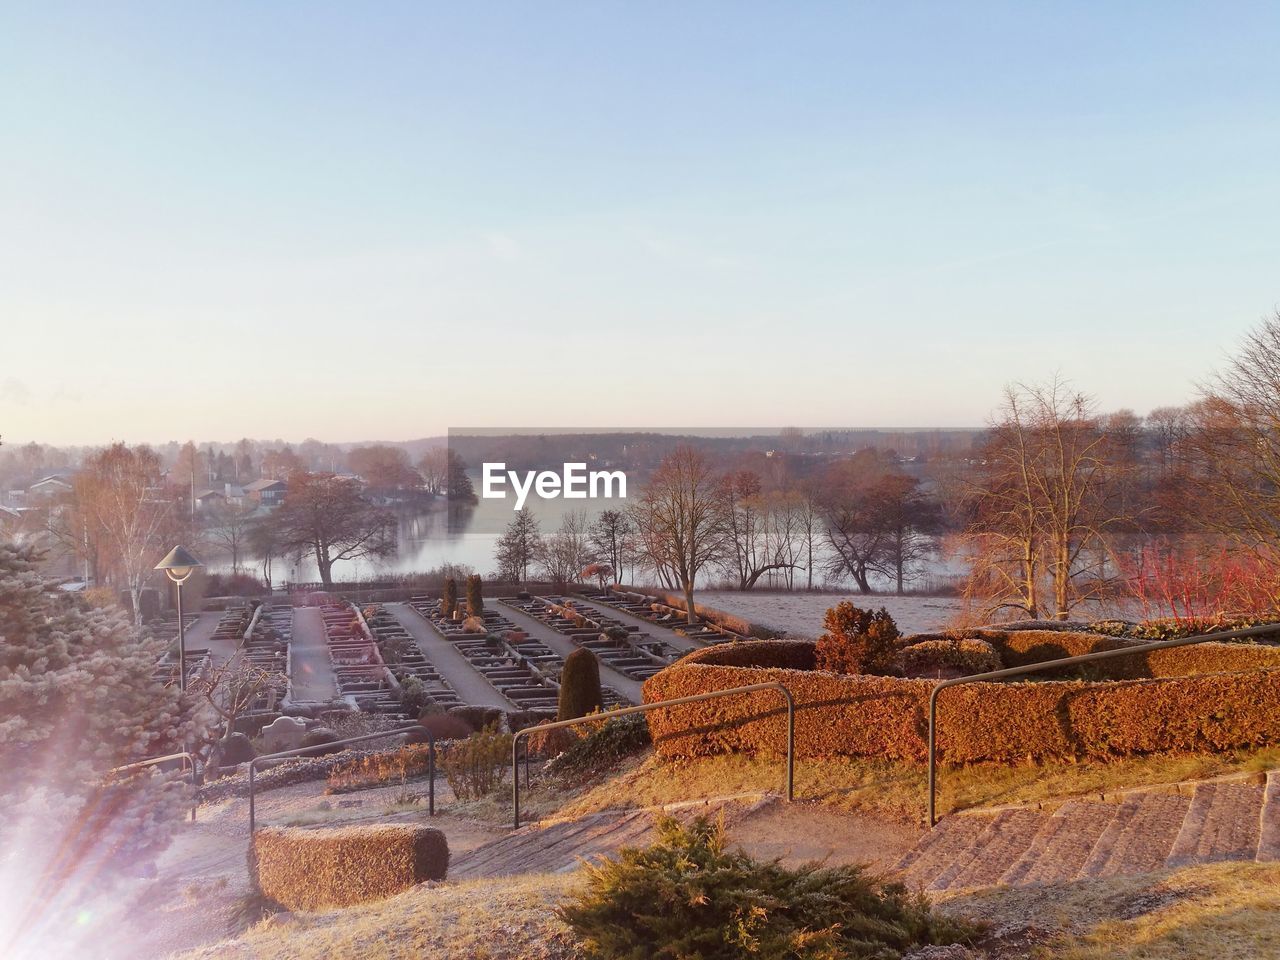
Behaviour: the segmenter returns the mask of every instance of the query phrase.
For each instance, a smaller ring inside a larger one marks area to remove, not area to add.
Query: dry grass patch
[[[939,769],[939,812],[985,806],[1060,801],[1066,798],[1280,767],[1280,747],[1206,755],[1140,757],[1109,763],[1068,763],[1014,766],[986,765]],[[554,808],[553,798],[544,795],[539,798],[539,813],[574,816],[606,809],[653,806],[687,800],[756,792],[777,792],[782,789],[785,763],[781,758],[732,754],[698,758],[665,759],[651,753],[645,760],[625,765],[614,778]],[[843,758],[796,761],[796,798],[825,803],[840,809],[903,823],[922,823],[925,813],[928,773],[920,764]]]
[[[998,932],[991,942],[980,944],[986,957],[1028,956],[1045,960],[1197,960],[1203,958],[1238,960],[1280,956],[1280,908],[1274,896],[1280,885],[1280,864],[1221,863],[1128,878],[1085,881],[1031,888],[1001,888],[941,897],[943,910],[989,923]]]
[[[530,875],[513,878],[488,879],[456,884],[419,886],[396,897],[372,904],[319,914],[281,915],[263,922],[239,938],[186,954],[187,960],[324,960],[341,957],[358,957],[362,960],[418,960],[427,956],[436,960],[576,960],[580,955],[571,932],[553,913],[558,904],[582,878],[558,875]]]

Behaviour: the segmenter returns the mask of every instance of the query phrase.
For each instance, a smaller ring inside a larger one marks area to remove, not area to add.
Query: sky
[[[1275,56],[1280,10],[1275,4],[667,2],[68,3],[0,4],[0,435],[7,442],[97,443],[257,437],[400,440],[444,433],[451,426],[737,425],[974,426],[986,422],[1006,382],[1063,376],[1108,409],[1183,403],[1280,300],[1280,63]]]

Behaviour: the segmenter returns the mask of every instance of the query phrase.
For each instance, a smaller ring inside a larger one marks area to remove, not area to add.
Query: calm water
[[[392,557],[380,561],[359,560],[334,564],[334,580],[375,579],[381,576],[428,571],[447,563],[467,565],[483,575],[496,569],[495,544],[514,514],[509,500],[483,499],[472,510],[450,511],[442,504],[427,510],[401,509],[396,511],[398,524],[397,551]],[[577,512],[585,514],[589,523],[603,509],[620,508],[624,501],[543,500],[531,496],[526,504],[537,519],[544,535],[553,533],[567,514]],[[276,562],[273,573],[278,580],[311,581],[319,579],[314,561],[305,559],[299,564]]]

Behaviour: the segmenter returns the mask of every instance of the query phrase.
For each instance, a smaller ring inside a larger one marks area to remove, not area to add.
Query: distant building
[[[22,524],[22,512],[11,507],[0,505],[0,532],[9,535],[15,535],[18,531]]]
[[[287,482],[280,480],[260,479],[245,486],[244,493],[247,499],[261,506],[270,508],[281,505],[284,501],[287,491]]]
[[[196,509],[200,511],[205,511],[215,509],[226,503],[228,498],[222,491],[209,489],[198,492],[195,496],[194,500]]]
[[[31,484],[26,490],[28,501],[42,498],[49,499],[71,492],[73,487],[70,481],[61,475],[50,475]]]

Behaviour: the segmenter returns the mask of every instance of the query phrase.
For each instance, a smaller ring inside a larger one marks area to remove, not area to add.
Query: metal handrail
[[[336,747],[411,733],[425,734],[428,741],[428,786],[429,816],[435,816],[435,787],[436,751],[434,734],[419,724],[392,730],[369,734],[253,758],[248,765],[249,832],[251,837],[256,829],[255,787],[255,772],[258,763],[275,760],[279,760],[331,751]]]
[[[197,788],[195,756],[191,753],[184,751],[168,755],[143,760],[113,768],[108,771],[108,775],[114,774],[133,769],[140,769],[179,759],[184,761],[185,767],[189,769],[193,791]],[[191,813],[191,820],[195,822],[198,802],[193,798]]]
[[[512,740],[512,778],[513,825],[517,830],[520,825],[519,748],[520,738],[528,734],[565,728],[585,723],[606,721],[613,718],[673,706],[698,702],[720,697],[772,689],[781,692],[786,700],[788,717],[787,740],[786,789],[787,802],[791,802],[794,797],[794,730],[795,708],[794,700],[788,688],[780,682],[772,681],[736,687],[616,709],[579,718],[528,727],[514,733]],[[528,751],[526,746],[525,758],[526,788],[528,788]]]
[[[929,701],[928,752],[928,818],[930,828],[936,825],[936,748],[937,702],[939,693],[946,688],[977,682],[1002,679],[1071,665],[1201,643],[1280,633],[1280,624],[1264,625],[1160,641],[1046,661],[1028,665],[992,671],[941,681],[932,688]]]

